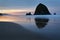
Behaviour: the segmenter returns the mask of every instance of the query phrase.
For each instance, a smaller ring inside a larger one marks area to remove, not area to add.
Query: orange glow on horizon
[[[0,10],[0,13],[8,13],[19,12],[33,12],[33,10],[26,10],[14,9],[8,9],[6,10]]]

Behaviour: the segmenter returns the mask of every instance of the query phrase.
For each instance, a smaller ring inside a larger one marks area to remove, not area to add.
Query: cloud
[[[48,7],[50,12],[52,13],[55,12],[59,12],[60,8],[60,4],[59,6],[60,2],[60,0],[0,0],[0,10],[7,10],[14,9],[27,10],[27,9],[30,10],[35,10],[37,5],[40,3],[42,3]]]

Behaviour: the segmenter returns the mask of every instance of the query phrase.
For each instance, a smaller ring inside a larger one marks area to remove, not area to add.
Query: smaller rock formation
[[[30,11],[29,13],[26,13],[26,15],[32,15]]]
[[[45,5],[40,3],[36,8],[34,15],[51,15],[48,9]]]
[[[4,14],[0,13],[0,17],[1,16]]]
[[[56,13],[53,14],[56,15]]]
[[[0,16],[7,15],[9,14],[6,13],[0,13]]]

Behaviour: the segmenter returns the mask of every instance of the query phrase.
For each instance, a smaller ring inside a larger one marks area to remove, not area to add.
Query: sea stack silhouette
[[[29,13],[26,13],[26,15],[32,15],[30,11]]]
[[[0,13],[0,17],[1,16],[4,14]]]
[[[39,4],[38,5],[36,8],[34,15],[51,15],[48,9],[44,4],[41,3]]]

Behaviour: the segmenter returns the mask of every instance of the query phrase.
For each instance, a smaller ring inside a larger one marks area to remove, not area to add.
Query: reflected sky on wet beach
[[[0,23],[3,22],[12,22],[20,25],[25,29],[30,31],[34,33],[36,33],[37,36],[37,34],[43,36],[47,38],[47,37],[51,39],[60,39],[59,36],[60,38],[60,30],[59,32],[60,28],[60,19],[59,18],[60,16],[56,15],[52,16],[53,15],[47,15],[43,16],[0,16]]]

